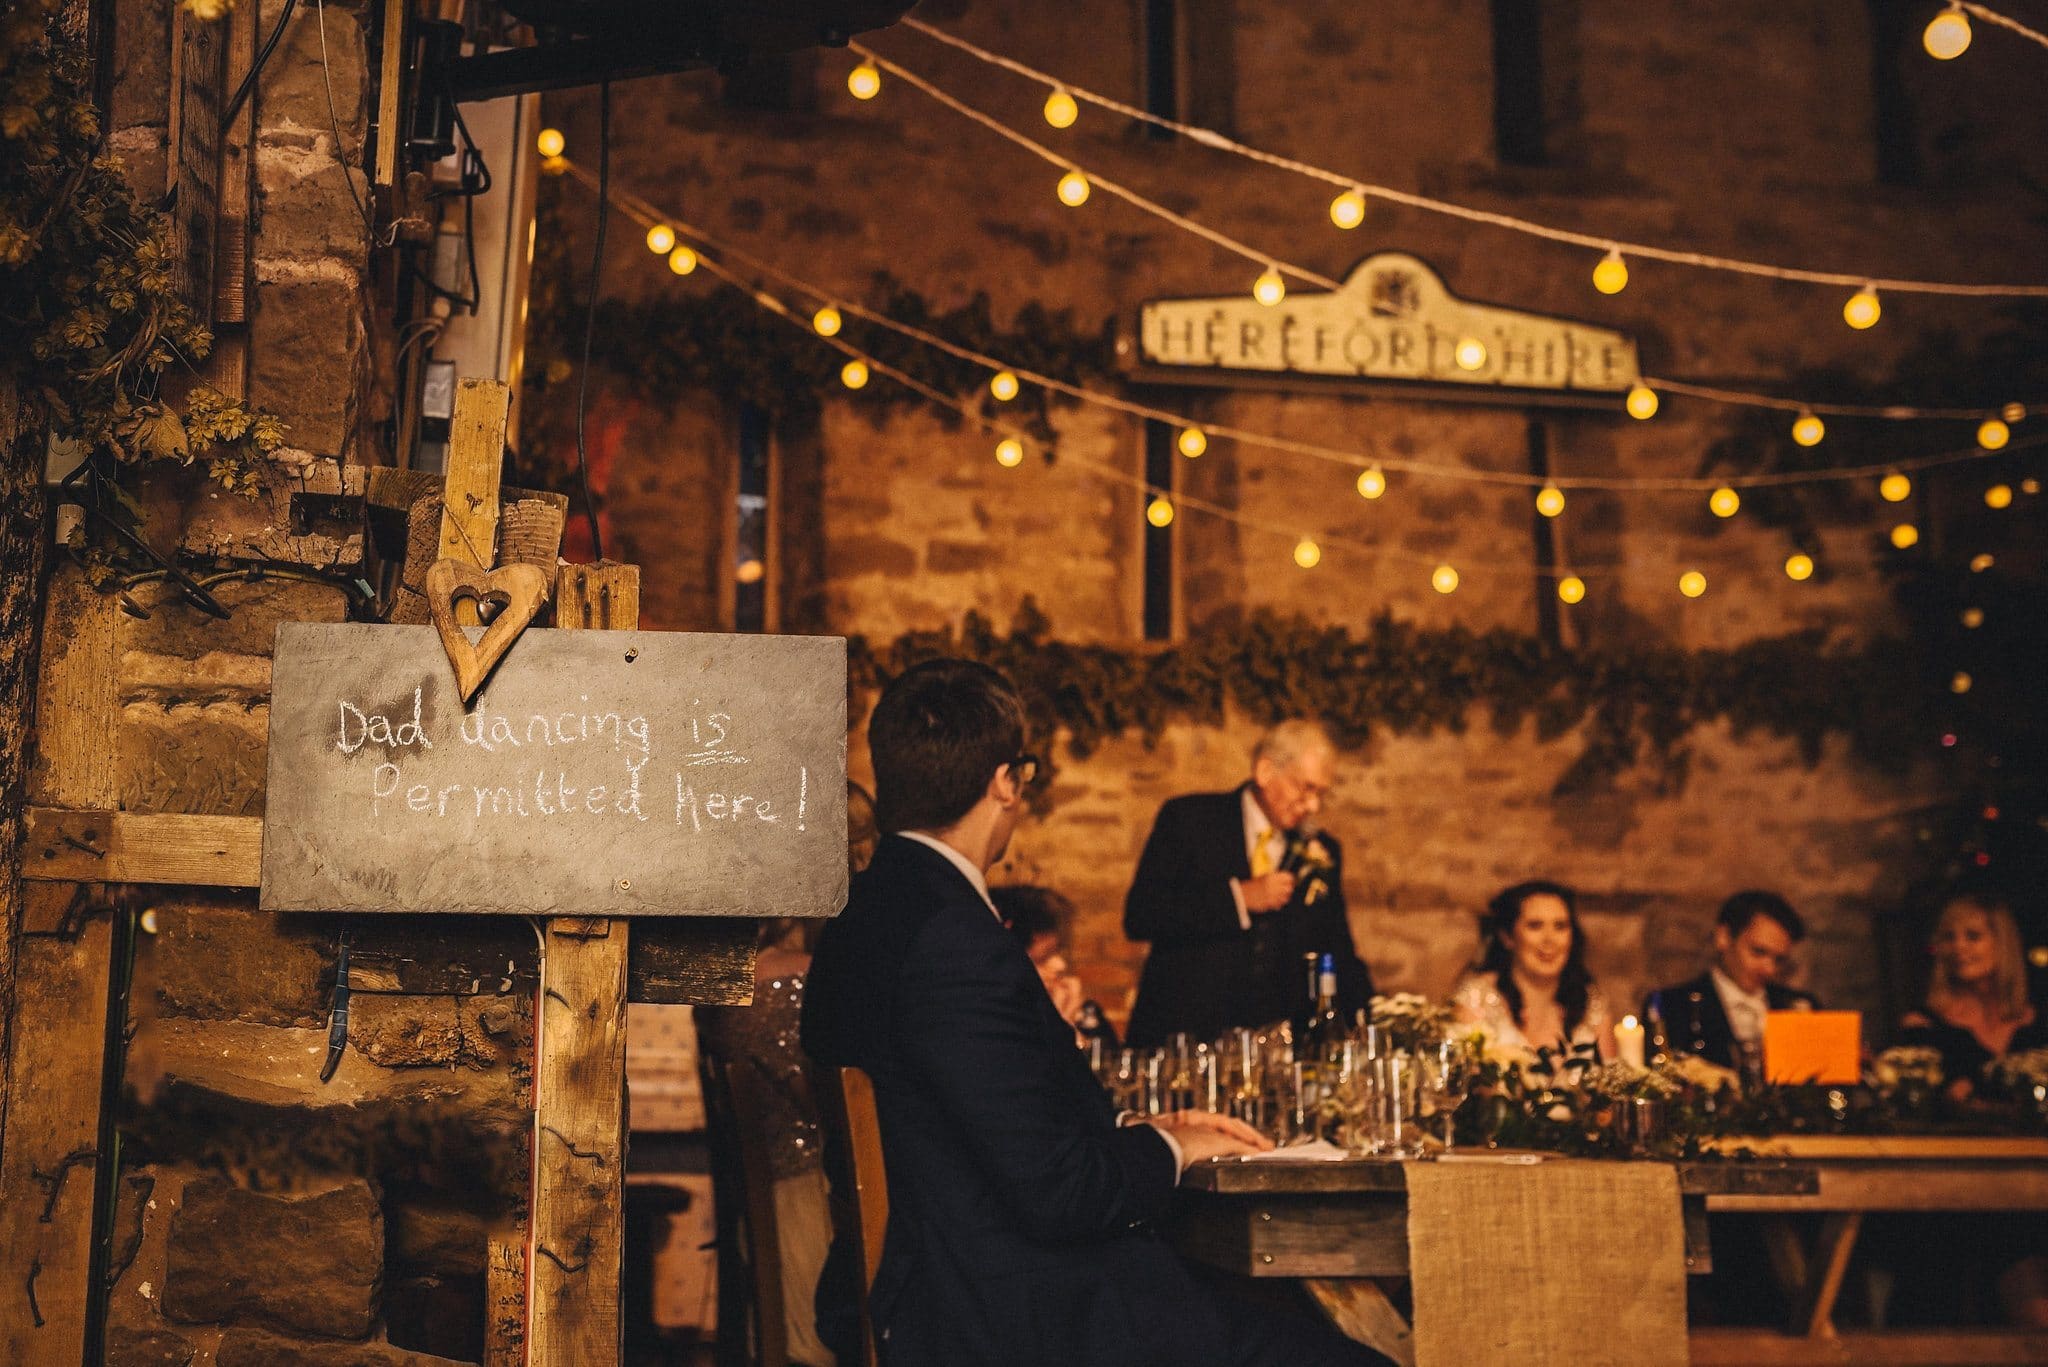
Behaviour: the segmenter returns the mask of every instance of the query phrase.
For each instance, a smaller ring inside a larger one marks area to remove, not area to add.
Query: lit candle
[[[1622,1018],[1615,1031],[1619,1060],[1638,1068],[1645,1067],[1645,1029],[1633,1014]]]

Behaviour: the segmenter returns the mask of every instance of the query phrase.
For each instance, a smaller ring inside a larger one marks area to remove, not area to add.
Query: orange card
[[[1853,1084],[1860,1079],[1860,1011],[1774,1011],[1767,1013],[1763,1044],[1764,1073],[1766,1081],[1778,1084]]]

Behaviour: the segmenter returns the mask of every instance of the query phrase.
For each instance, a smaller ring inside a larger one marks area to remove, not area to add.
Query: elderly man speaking
[[[1304,955],[1327,952],[1336,962],[1339,1009],[1347,1019],[1372,996],[1371,975],[1352,944],[1342,888],[1341,847],[1314,824],[1333,781],[1335,749],[1327,733],[1313,721],[1289,720],[1270,729],[1254,748],[1251,781],[1229,792],[1180,796],[1164,804],[1144,848],[1125,906],[1124,928],[1129,939],[1152,944],[1128,1030],[1133,1047],[1154,1047],[1179,1030],[1207,1039],[1233,1028],[1304,1016],[1310,1006]]]

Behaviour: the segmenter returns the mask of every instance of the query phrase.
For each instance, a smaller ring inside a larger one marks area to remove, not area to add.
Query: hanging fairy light
[[[1843,312],[1844,321],[1853,329],[1865,330],[1875,325],[1881,317],[1881,305],[1874,286],[1867,285],[1851,295],[1844,305]]]
[[[1995,564],[1995,557],[1989,553],[1979,553],[1971,559],[1968,567],[1972,573],[1983,573],[1993,568]]]
[[[541,156],[551,158],[560,156],[566,147],[565,137],[560,130],[552,128],[543,128],[536,138],[536,147]]]
[[[1583,580],[1576,576],[1567,576],[1559,580],[1556,589],[1558,598],[1567,605],[1573,605],[1582,601],[1586,593],[1586,586]]]
[[[1329,209],[1329,216],[1336,227],[1347,231],[1361,226],[1366,213],[1367,203],[1362,189],[1355,188],[1341,193],[1332,200]]]
[[[2000,411],[2000,417],[2009,424],[2016,424],[2022,421],[2027,415],[2026,405],[2016,402],[2005,404]]]
[[[1431,587],[1440,594],[1448,595],[1456,591],[1460,582],[1458,571],[1448,563],[1438,565],[1431,573]]]
[[[1734,516],[1741,506],[1740,496],[1733,487],[1723,486],[1711,492],[1708,502],[1709,509],[1716,517],[1724,519]]]
[[[1918,543],[1920,534],[1916,526],[1910,523],[1902,523],[1893,527],[1889,534],[1890,543],[1896,548],[1902,550],[1910,549]]]
[[[1055,87],[1048,96],[1043,107],[1043,116],[1049,125],[1057,129],[1069,128],[1077,121],[1079,111],[1078,105],[1073,96],[1063,88]]]
[[[1005,438],[997,443],[995,450],[995,457],[998,463],[1006,468],[1014,468],[1020,464],[1024,457],[1023,443],[1015,438]]]
[[[1996,451],[2005,447],[2010,439],[2010,430],[2006,422],[1998,418],[1990,418],[1981,423],[1977,430],[1976,439],[1978,446],[1987,451]]]
[[[1791,427],[1791,434],[1794,442],[1803,447],[1811,447],[1819,444],[1825,435],[1825,426],[1822,419],[1809,410],[1802,410]]]
[[[1788,578],[1796,582],[1804,581],[1810,578],[1814,572],[1815,563],[1811,557],[1803,553],[1795,553],[1787,558],[1784,564],[1784,571]]]
[[[1960,620],[1963,627],[1967,629],[1974,630],[1982,626],[1985,615],[1982,609],[1977,607],[1965,608],[1960,615]]]
[[[1070,207],[1079,207],[1088,200],[1091,190],[1090,183],[1085,175],[1078,169],[1070,169],[1061,176],[1056,188],[1057,195],[1061,202]]]
[[[848,390],[860,390],[870,381],[870,369],[866,362],[858,358],[854,358],[847,361],[841,368],[840,377],[842,383]]]
[[[1379,466],[1375,465],[1361,472],[1356,481],[1356,489],[1360,496],[1368,500],[1378,500],[1387,490],[1386,476]]]
[[[1537,493],[1535,501],[1536,510],[1545,518],[1554,518],[1560,515],[1565,506],[1565,494],[1554,486],[1546,486]]]
[[[1625,400],[1625,408],[1630,416],[1639,420],[1647,420],[1657,413],[1660,401],[1656,391],[1640,383],[1630,387]]]
[[[1208,448],[1208,440],[1205,432],[1197,427],[1187,427],[1180,432],[1177,439],[1177,448],[1184,457],[1194,459],[1204,454]]]
[[[672,228],[665,224],[657,223],[648,229],[646,236],[646,244],[650,251],[658,255],[666,255],[676,246],[676,237]]]
[[[1994,510],[2002,510],[2010,506],[2013,501],[2014,493],[2010,485],[2000,483],[1991,486],[1985,490],[1984,499],[1986,506]]]
[[[668,255],[668,266],[671,272],[679,276],[687,276],[696,270],[699,264],[698,255],[693,249],[685,245],[679,245]]]
[[[817,310],[812,320],[814,329],[821,337],[832,337],[839,333],[844,322],[839,311],[834,307],[827,305]]]
[[[1595,267],[1592,273],[1592,282],[1597,291],[1605,295],[1619,294],[1628,284],[1629,273],[1625,262],[1617,249],[1610,249]]]
[[[1157,496],[1151,500],[1146,509],[1146,517],[1149,524],[1156,528],[1165,528],[1173,522],[1176,510],[1170,500],[1164,496]]]
[[[1285,296],[1286,288],[1284,279],[1276,267],[1270,266],[1255,280],[1252,291],[1254,297],[1259,303],[1270,307],[1279,304]]]
[[[870,62],[863,61],[849,72],[847,79],[848,90],[855,98],[864,101],[874,99],[881,87],[881,71]]]
[[[1458,341],[1452,357],[1459,368],[1468,371],[1478,371],[1487,364],[1488,353],[1484,343],[1475,338],[1467,337]]]
[[[1019,378],[1011,371],[1005,369],[994,372],[989,382],[989,388],[992,395],[998,402],[1008,402],[1016,398],[1020,390]]]
[[[1937,60],[1948,61],[1960,56],[1969,48],[1973,35],[1968,17],[1958,5],[1952,4],[1932,18],[1923,32],[1923,45],[1928,54]]]
[[[1312,569],[1321,562],[1322,554],[1320,547],[1312,538],[1303,537],[1297,543],[1293,551],[1294,562],[1302,569]]]
[[[1959,695],[1969,692],[1973,685],[1973,677],[1966,671],[1956,671],[1951,678],[1950,687],[1953,693]]]
[[[1707,580],[1703,573],[1696,570],[1688,570],[1681,575],[1678,582],[1678,587],[1681,594],[1689,598],[1698,598],[1703,595],[1707,587]]]
[[[1880,497],[1886,501],[1894,503],[1902,502],[1910,496],[1912,491],[1912,483],[1909,477],[1901,473],[1887,474],[1880,482],[1879,488]]]

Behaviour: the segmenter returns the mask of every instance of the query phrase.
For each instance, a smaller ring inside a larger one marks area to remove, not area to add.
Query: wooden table
[[[1821,1229],[1809,1245],[1786,1218],[1766,1226],[1774,1271],[1797,1307],[1789,1334],[1762,1330],[1707,1330],[1693,1334],[1693,1359],[1701,1367],[1723,1364],[1838,1363],[1992,1364],[2048,1362],[2048,1334],[1986,1330],[1950,1330],[1837,1332],[1832,1316],[1866,1212],[2039,1212],[2048,1221],[2048,1138],[1775,1136],[1725,1142],[1723,1148],[1743,1148],[1812,1169],[1819,1180],[1815,1189],[1804,1193],[1727,1192],[1708,1197],[1709,1211],[1772,1215],[1819,1214]]]
[[[1179,1249],[1194,1260],[1241,1276],[1300,1279],[1340,1329],[1402,1364],[1413,1364],[1411,1329],[1372,1278],[1405,1278],[1409,1272],[1406,1178],[1404,1164],[1373,1158],[1322,1162],[1216,1162],[1194,1165],[1186,1172],[1170,1235]],[[1721,1160],[1677,1165],[1685,1228],[1687,1271],[1698,1274],[1712,1270],[1705,1218],[1709,1200],[1742,1196],[1757,1199],[1791,1198],[1816,1194],[1819,1182],[1813,1168],[1777,1160]]]

